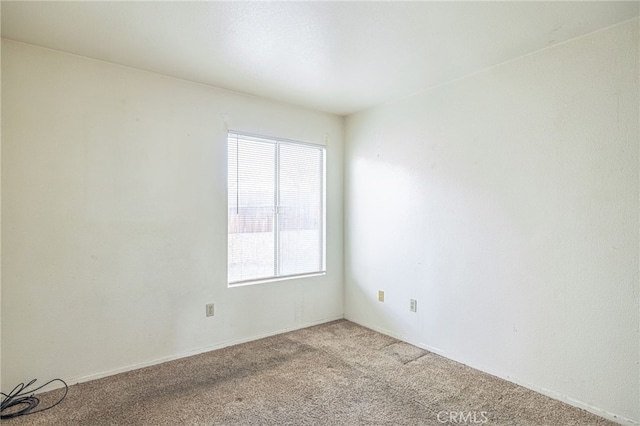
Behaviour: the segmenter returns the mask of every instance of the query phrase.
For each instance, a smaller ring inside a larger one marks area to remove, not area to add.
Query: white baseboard
[[[551,390],[545,388],[493,370],[480,365],[476,365],[458,357],[452,356],[445,351],[420,342],[411,341],[390,331],[374,326],[366,325],[345,315],[347,320],[378,332],[408,343],[437,354],[446,358],[513,383],[541,394],[584,410],[606,419],[623,425],[632,426],[639,426],[640,422],[618,415],[575,399],[561,393]]]
[[[174,355],[164,357],[140,363],[132,364],[127,366],[109,370],[93,374],[76,377],[64,378],[65,382],[70,386],[74,384],[86,382],[138,369],[160,364],[166,362],[191,356],[197,355],[203,353],[260,339],[325,323],[345,318],[341,315],[339,316],[331,317],[317,321],[302,324],[240,339],[221,342],[211,345],[205,346]],[[47,387],[46,391],[64,387],[60,382],[56,382]]]

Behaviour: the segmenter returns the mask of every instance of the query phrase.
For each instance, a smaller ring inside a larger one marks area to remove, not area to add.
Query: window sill
[[[292,275],[277,277],[271,277],[262,279],[258,279],[242,281],[233,282],[228,284],[229,288],[239,287],[266,283],[277,282],[310,277],[322,276],[326,275],[326,271],[321,271],[317,272],[304,274]]]

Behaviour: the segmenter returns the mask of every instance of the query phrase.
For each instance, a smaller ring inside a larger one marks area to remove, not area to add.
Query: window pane
[[[279,181],[280,185],[278,222],[280,231],[279,238],[280,275],[289,275],[322,271],[323,235],[322,211],[323,193],[322,189],[323,181],[323,149],[302,145],[286,144],[282,143],[280,147]]]
[[[276,147],[274,144],[239,138],[234,136],[229,138],[228,169],[228,281],[230,282],[271,277],[275,275],[275,231],[274,226]]]

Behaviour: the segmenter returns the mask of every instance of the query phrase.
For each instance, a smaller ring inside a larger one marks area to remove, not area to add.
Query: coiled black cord
[[[0,419],[7,419],[29,414],[35,414],[50,409],[57,405],[66,397],[68,390],[68,385],[61,379],[54,379],[35,389],[31,390],[26,389],[37,381],[34,379],[25,386],[23,382],[18,385],[8,394],[0,392],[3,398],[0,404]],[[64,395],[54,404],[48,407],[35,411],[31,411],[39,404],[40,400],[33,393],[56,381],[62,382],[65,388]],[[5,411],[11,408],[15,408],[9,414],[3,414]],[[16,410],[15,407],[20,405],[24,407]],[[31,394],[28,396],[24,395]]]

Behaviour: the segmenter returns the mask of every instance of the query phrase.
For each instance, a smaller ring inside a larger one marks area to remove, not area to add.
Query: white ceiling
[[[640,2],[161,2],[14,2],[2,1],[2,37],[216,86],[342,115],[409,95],[511,59],[640,15]]]

